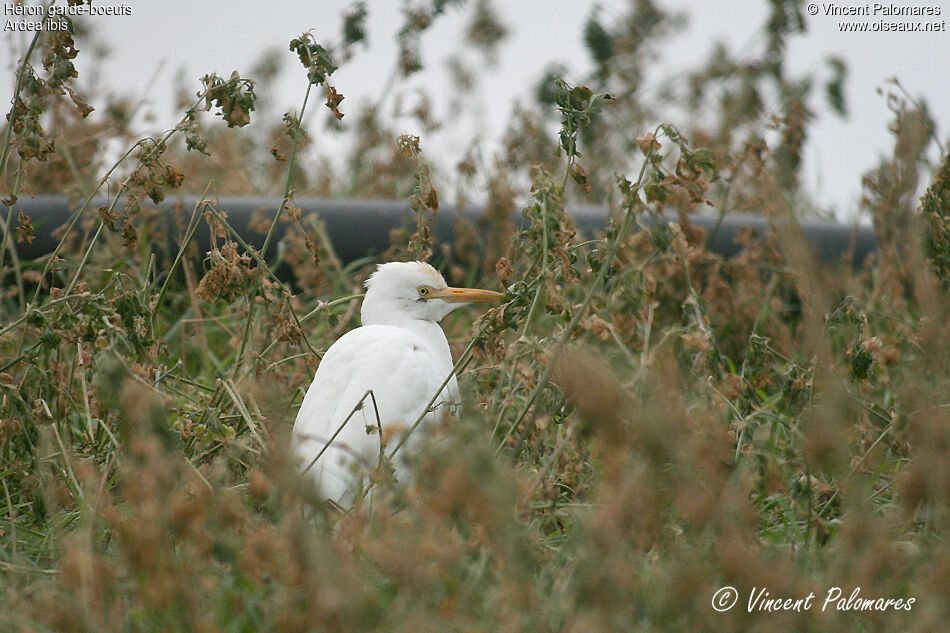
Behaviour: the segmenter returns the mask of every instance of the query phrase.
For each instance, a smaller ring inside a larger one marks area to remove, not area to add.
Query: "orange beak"
[[[435,291],[430,294],[430,298],[438,298],[451,303],[496,302],[502,300],[503,294],[494,291],[479,289],[470,289],[449,287],[444,289]]]

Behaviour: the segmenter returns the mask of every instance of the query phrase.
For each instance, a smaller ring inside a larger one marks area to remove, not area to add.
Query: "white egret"
[[[438,322],[453,310],[468,303],[500,300],[502,294],[488,290],[449,288],[439,272],[424,262],[393,262],[380,265],[365,283],[367,290],[361,308],[361,326],[345,334],[332,345],[324,355],[299,410],[292,434],[292,449],[301,467],[316,485],[319,496],[347,507],[364,484],[366,474],[377,464],[386,440],[399,437],[417,421],[454,367],[448,341]],[[456,377],[452,374],[416,432],[459,400]],[[399,479],[402,463],[398,458],[394,464]]]

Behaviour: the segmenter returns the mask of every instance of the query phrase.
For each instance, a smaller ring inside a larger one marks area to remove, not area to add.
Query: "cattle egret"
[[[292,435],[292,451],[321,496],[345,507],[351,504],[364,485],[366,476],[378,463],[387,439],[398,438],[418,420],[447,377],[451,376],[416,430],[424,429],[427,421],[438,417],[459,400],[456,377],[452,375],[453,361],[447,340],[438,322],[451,311],[470,302],[499,301],[502,295],[494,291],[448,287],[440,273],[426,262],[394,262],[380,265],[365,283],[367,289],[361,308],[361,326],[343,335],[325,353],[298,412]],[[399,458],[394,464],[398,479],[405,464]]]

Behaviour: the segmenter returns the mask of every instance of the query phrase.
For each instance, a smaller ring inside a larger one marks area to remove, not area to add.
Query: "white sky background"
[[[96,72],[110,92],[142,98],[155,119],[140,124],[143,135],[170,126],[182,115],[174,107],[174,76],[182,69],[192,94],[199,89],[198,78],[213,70],[226,77],[236,68],[245,77],[266,48],[280,49],[285,60],[276,90],[269,96],[272,115],[299,108],[306,86],[305,73],[287,47],[290,39],[313,27],[317,41],[336,41],[340,35],[340,16],[351,0],[288,0],[280,2],[237,0],[202,4],[193,0],[131,2],[134,15],[86,17],[110,52],[101,67],[91,68],[89,51],[81,51],[77,64],[81,80]],[[850,115],[844,120],[826,110],[821,85],[814,86],[812,103],[818,107],[818,119],[810,129],[803,174],[805,185],[812,198],[844,220],[854,217],[860,195],[860,176],[891,151],[893,140],[886,127],[891,118],[884,98],[875,91],[896,75],[912,95],[925,97],[944,141],[950,124],[950,33],[838,33],[837,18],[820,14],[806,19],[808,33],[790,40],[787,69],[792,76],[816,70],[825,78],[825,60],[831,53],[843,57],[849,67],[845,93]],[[460,159],[476,131],[488,156],[510,117],[515,98],[527,103],[542,72],[552,62],[565,62],[576,79],[593,66],[582,42],[583,25],[594,3],[577,0],[496,0],[495,5],[510,33],[499,50],[497,67],[476,74],[479,82],[469,113],[476,112],[470,127],[449,125],[432,134],[423,134],[417,122],[405,117],[396,129],[422,135],[423,148],[432,162],[444,165],[443,174]],[[716,40],[726,41],[733,56],[760,51],[764,43],[763,25],[767,15],[766,0],[665,0],[661,6],[686,12],[688,27],[661,50],[659,61],[647,74],[648,84],[694,68],[706,60]],[[398,0],[368,0],[368,49],[362,49],[333,76],[333,83],[346,98],[340,110],[353,116],[361,100],[378,98],[396,60],[395,35],[402,22]],[[424,71],[396,88],[411,100],[412,87],[425,86],[432,96],[435,117],[444,118],[453,96],[444,60],[462,49],[461,42],[474,0],[461,10],[452,9],[422,36]],[[12,68],[28,41],[24,35],[3,32],[0,60],[6,76],[0,84],[0,103],[6,112],[13,91]],[[325,148],[341,141],[317,125],[327,115],[321,97],[309,104],[307,121],[317,144]],[[933,4],[942,10],[937,20],[950,20],[950,0],[894,0],[894,4]],[[627,9],[625,0],[601,0],[602,17],[619,16]],[[100,94],[86,94],[92,106],[102,106]],[[120,0],[96,0],[99,6],[118,5]],[[469,52],[468,62],[481,61]]]

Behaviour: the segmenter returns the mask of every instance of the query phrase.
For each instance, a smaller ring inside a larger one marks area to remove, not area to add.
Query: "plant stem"
[[[16,105],[23,83],[23,78],[26,67],[40,36],[44,31],[37,30],[18,68],[16,84],[12,101],[11,115]],[[4,174],[9,155],[13,124],[12,115],[6,127],[4,138],[2,154],[0,157],[0,178]]]
[[[496,450],[496,455],[501,451],[507,440],[524,419],[542,391],[547,386],[561,353],[570,337],[584,315],[591,301],[603,282],[620,245],[633,225],[639,210],[644,206],[638,194],[652,150],[645,158],[638,178],[634,186],[637,193],[626,210],[620,229],[609,244],[597,274],[590,286],[584,299],[580,305],[574,312],[572,319],[558,338],[549,357],[546,361],[544,370],[525,404],[509,428]]]
[[[291,196],[291,186],[293,174],[301,132],[301,126],[313,84],[308,81],[307,87],[297,122],[290,156],[288,160],[287,175],[284,186],[281,204],[278,208],[264,241],[261,252],[265,257],[269,246],[288,200]]]

